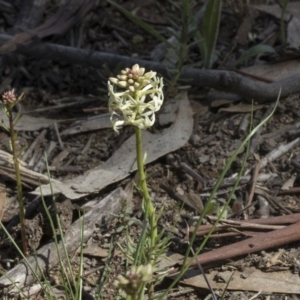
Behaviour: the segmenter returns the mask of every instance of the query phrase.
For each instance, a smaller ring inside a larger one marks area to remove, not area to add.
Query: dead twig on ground
[[[230,224],[240,224],[240,226],[244,226],[241,224],[247,224],[246,229],[253,228],[259,225],[270,225],[274,226],[285,225],[293,224],[297,222],[300,222],[300,213],[296,213],[298,214],[293,214],[285,216],[271,217],[263,219],[259,219],[243,220],[238,221],[226,220],[227,224],[226,226],[223,222],[223,225],[219,224],[214,232],[217,232],[221,230],[219,229],[226,229],[230,227],[229,223]],[[214,225],[208,224],[207,225],[203,225],[198,229],[197,234],[198,235],[202,235],[206,234],[210,231],[213,226]],[[208,218],[213,222],[216,218],[211,216]],[[190,227],[190,232],[193,233],[194,231],[194,227]],[[255,226],[251,227],[253,223],[254,225]],[[269,229],[273,229],[271,228],[269,227]]]
[[[269,232],[226,246],[222,247],[206,253],[201,254],[196,258],[201,262],[202,266],[207,266],[211,264],[218,264],[232,258],[238,257],[280,246],[296,241],[300,240],[300,222],[298,222],[281,229]],[[197,262],[193,260],[191,267],[197,266]]]
[[[208,70],[196,69],[185,67],[182,71],[180,79],[191,85],[201,87],[208,87],[229,92],[233,92],[248,99],[255,99],[256,102],[261,103],[268,101],[275,101],[281,88],[281,97],[286,97],[291,94],[300,92],[300,88],[299,84],[300,78],[300,73],[272,83],[266,83],[257,81],[241,75],[233,71],[215,70]],[[83,64],[92,66],[96,68],[102,68],[105,63],[112,68],[118,65],[129,67],[136,63],[146,68],[157,72],[167,78],[171,78],[168,70],[161,64],[157,62],[143,60],[135,58],[107,53],[85,50],[77,48],[47,43],[40,43],[30,45],[16,44],[16,52],[24,55],[31,56],[34,54],[35,58],[53,59],[76,64]],[[6,42],[12,39],[10,35],[0,34],[0,42]]]
[[[294,214],[297,215],[298,221],[295,223],[284,228],[265,233],[260,234],[254,237],[246,239],[242,241],[218,248],[208,252],[198,255],[195,260],[188,262],[191,263],[190,267],[197,267],[197,261],[198,259],[205,270],[210,267],[219,265],[225,261],[235,258],[265,250],[284,245],[293,242],[300,240],[300,225],[299,218],[300,214]],[[179,268],[174,268],[170,270],[169,275],[179,272]],[[292,219],[292,215],[287,216]],[[274,219],[273,217],[268,219]],[[282,218],[282,216],[278,218]]]

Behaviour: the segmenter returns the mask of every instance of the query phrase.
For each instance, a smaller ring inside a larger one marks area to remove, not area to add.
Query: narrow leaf
[[[206,6],[203,18],[203,36],[205,45],[204,68],[211,68],[212,62],[213,53],[215,48],[216,41],[218,36],[220,21],[221,10],[222,4],[222,0],[208,0]]]
[[[268,45],[261,44],[259,45],[254,46],[247,51],[236,61],[235,66],[246,60],[250,58],[258,55],[264,53],[275,53],[275,52],[274,48]]]
[[[160,41],[166,43],[169,47],[173,47],[172,44],[170,44],[166,38],[165,38],[160,34],[152,27],[138,18],[128,11],[121,6],[117,4],[110,0],[107,0],[108,4],[109,3],[116,8],[122,13],[131,21],[150,34],[156,38]]]

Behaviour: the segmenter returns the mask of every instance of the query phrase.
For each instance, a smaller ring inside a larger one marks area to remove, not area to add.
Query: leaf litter
[[[79,96],[99,95],[101,83],[105,83],[109,74],[89,67],[70,65],[59,61],[23,59],[2,70],[2,90],[10,87],[4,83],[10,82],[21,91],[30,91],[30,97],[22,104],[30,113],[23,116],[17,128],[20,136],[34,147],[24,157],[23,183],[26,189],[26,199],[28,214],[34,221],[36,198],[32,199],[32,190],[48,176],[32,170],[37,166],[45,164],[42,153],[47,149],[56,191],[63,199],[57,198],[63,204],[66,198],[73,199],[80,205],[96,203],[115,187],[129,184],[135,169],[135,161],[132,155],[134,144],[129,129],[117,138],[109,128],[108,115],[97,113],[101,110],[87,101],[76,107],[62,108],[58,111],[44,109],[54,105],[53,99],[63,99],[71,95]],[[205,90],[192,88],[188,93],[179,94],[178,109],[174,103],[170,105],[168,118],[162,113],[158,115],[159,127],[145,135],[145,148],[147,152],[147,171],[152,195],[158,208],[163,205],[168,207],[159,225],[174,234],[170,248],[176,255],[172,256],[174,265],[180,261],[180,256],[185,248],[186,222],[192,224],[198,216],[199,205],[189,206],[187,199],[205,202],[230,153],[236,148],[250,129],[244,114],[251,111],[249,103],[244,98],[234,95],[234,90],[229,94],[215,97],[219,105],[211,105]],[[277,226],[288,226],[291,219],[300,211],[298,170],[300,162],[299,149],[299,94],[282,99],[276,114],[252,142],[253,156],[249,157],[247,171],[235,195],[231,215],[238,212],[243,219],[257,217],[262,210],[261,203],[268,207],[270,217],[276,216],[287,217]],[[298,2],[290,2],[287,11],[287,38],[291,48],[285,54],[293,59],[280,62],[282,55],[277,51],[280,14],[280,9],[270,17],[272,5],[255,7],[262,13],[248,14],[248,8],[244,6],[248,20],[240,22],[245,16],[238,9],[231,14],[222,17],[219,37],[217,45],[222,62],[218,61],[216,67],[229,68],[235,64],[244,52],[268,38],[267,44],[276,50],[276,54],[249,56],[247,62],[241,62],[242,70],[262,82],[276,81],[297,73],[297,53],[294,48],[297,44],[296,11]],[[277,299],[291,299],[290,294],[298,294],[299,250],[298,241],[277,248],[252,254],[240,259],[232,258],[230,262],[224,262],[207,272],[213,288],[226,289],[226,295],[233,298],[239,294],[240,299],[251,299],[262,289],[261,299],[268,299],[270,292]],[[88,34],[83,28],[79,35],[66,33],[71,45],[84,45],[89,49],[116,52],[127,55],[130,49],[141,58],[148,56],[158,43],[151,37],[147,37],[147,42],[134,44],[132,36],[138,37],[146,34],[107,6],[107,15],[111,14],[115,18],[102,27],[92,18],[88,18]],[[92,272],[94,266],[101,268],[104,264],[100,257],[109,250],[109,241],[119,224],[117,219],[105,222],[98,228],[94,228],[88,244],[90,249],[101,248],[99,259],[85,257],[85,271],[90,272],[84,285],[86,289],[94,289],[93,282],[100,276]],[[206,251],[235,243],[247,237],[258,236],[263,232],[227,226],[207,243]],[[7,225],[14,220],[13,216],[8,218],[14,203],[13,171],[10,156],[2,154],[1,173],[5,180],[7,199],[3,219]],[[240,166],[240,156],[227,175],[221,190],[214,201],[220,206],[229,192]],[[159,15],[155,1],[139,8],[142,17],[157,16],[161,25],[166,21],[163,15]],[[270,103],[265,103],[263,98],[253,100],[264,106],[255,105],[254,126],[262,120]],[[194,285],[206,294],[206,286],[195,270],[192,277],[180,283]],[[6,14],[1,25],[6,33],[5,23],[13,24],[13,7],[2,8]],[[133,187],[132,200],[135,213],[139,217],[140,199]],[[116,256],[111,267],[115,274],[120,273],[121,258]],[[161,182],[180,196],[174,201],[171,195],[160,189]],[[14,255],[1,247],[1,267],[7,269],[5,255]],[[254,190],[254,196],[248,211],[243,211],[243,204],[248,202],[248,195]],[[238,48],[229,49],[234,35],[239,33]],[[113,289],[110,285],[103,293],[104,299],[110,299]],[[196,288],[184,298],[189,299],[200,297]],[[255,175],[253,166],[262,161],[261,170]],[[132,231],[137,237],[139,233],[138,226],[133,226]],[[269,290],[259,284],[267,280],[269,284]],[[183,163],[189,166],[194,173],[187,173]],[[1,148],[7,153],[11,150],[2,143]],[[44,185],[43,190],[46,196],[50,191]],[[99,106],[105,106],[105,95],[102,103],[99,99]],[[66,42],[64,38],[56,37],[62,44]],[[234,32],[231,28],[239,28],[244,23],[243,28]],[[193,99],[194,103],[191,110],[189,99]],[[51,142],[55,142],[54,150],[49,146]],[[253,64],[256,70],[246,69]],[[57,33],[60,29],[56,26],[52,29]],[[257,175],[254,189],[251,185]],[[181,202],[187,204],[180,210]],[[109,23],[120,25],[112,28]],[[85,110],[92,114],[86,117]]]

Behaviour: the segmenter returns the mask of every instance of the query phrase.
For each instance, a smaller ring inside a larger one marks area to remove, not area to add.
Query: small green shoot
[[[168,293],[182,277],[186,272],[192,263],[202,250],[205,245],[210,237],[212,233],[215,229],[224,212],[226,211],[234,193],[238,185],[240,177],[242,176],[243,167],[245,164],[249,150],[249,142],[254,134],[263,126],[268,122],[273,115],[276,109],[279,102],[281,93],[281,88],[280,90],[274,108],[270,114],[259,124],[253,129],[251,131],[241,144],[236,150],[229,160],[225,166],[214,187],[208,200],[208,203],[211,203],[225,176],[234,161],[245,145],[248,145],[246,154],[244,156],[243,165],[239,172],[237,179],[227,200],[222,210],[212,228],[203,240],[201,244],[191,259],[189,259],[189,255],[194,242],[196,237],[197,231],[201,224],[205,215],[207,214],[209,207],[208,205],[205,206],[203,211],[200,216],[195,226],[195,229],[192,235],[187,249],[182,267],[178,275],[171,284],[159,298],[160,299],[164,299]]]
[[[203,17],[202,31],[201,29],[198,34],[199,46],[201,51],[203,63],[204,68],[209,69],[212,67],[214,51],[215,51],[215,47],[219,31],[221,11],[222,7],[222,0],[208,0],[205,9]]]
[[[249,59],[258,55],[266,53],[275,53],[275,49],[272,47],[268,45],[267,45],[259,44],[261,45],[256,45],[252,47],[244,53],[241,56],[235,63],[234,66],[236,66]]]
[[[280,36],[282,45],[285,45],[286,43],[285,25],[285,14],[287,9],[288,3],[289,5],[289,0],[284,0],[282,7],[281,17],[280,22]]]
[[[23,95],[20,95],[17,99],[14,89],[13,90],[6,92],[2,95],[2,110],[6,115],[8,119],[9,123],[8,128],[2,120],[2,124],[3,129],[9,133],[10,137],[10,143],[13,157],[17,187],[17,196],[19,207],[19,214],[21,229],[20,228],[21,233],[22,249],[25,256],[29,256],[28,243],[26,238],[25,229],[25,213],[24,208],[22,186],[21,177],[19,163],[18,159],[19,155],[17,148],[16,142],[17,138],[17,134],[14,129],[17,124],[21,118],[21,114],[13,115],[13,108],[23,99]]]

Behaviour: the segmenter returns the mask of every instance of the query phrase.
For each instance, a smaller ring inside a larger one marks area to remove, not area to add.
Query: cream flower
[[[121,75],[116,76],[119,78],[110,78],[108,82],[109,100],[109,110],[111,114],[111,120],[115,131],[118,132],[123,125],[131,125],[136,126],[141,129],[145,129],[151,127],[155,121],[155,112],[159,110],[163,102],[164,97],[163,92],[163,79],[156,76],[156,72],[152,72],[145,73],[145,69],[141,68],[137,65],[133,65],[132,69],[127,68],[121,72]]]
[[[153,272],[153,268],[151,264],[147,264],[149,265],[141,265],[137,267],[133,266],[131,268],[129,272],[127,272],[125,276],[121,275],[118,276],[116,281],[115,282],[115,286],[118,288],[122,289],[127,293],[125,294],[130,295],[132,296],[136,294],[142,284],[150,282],[152,280]]]

